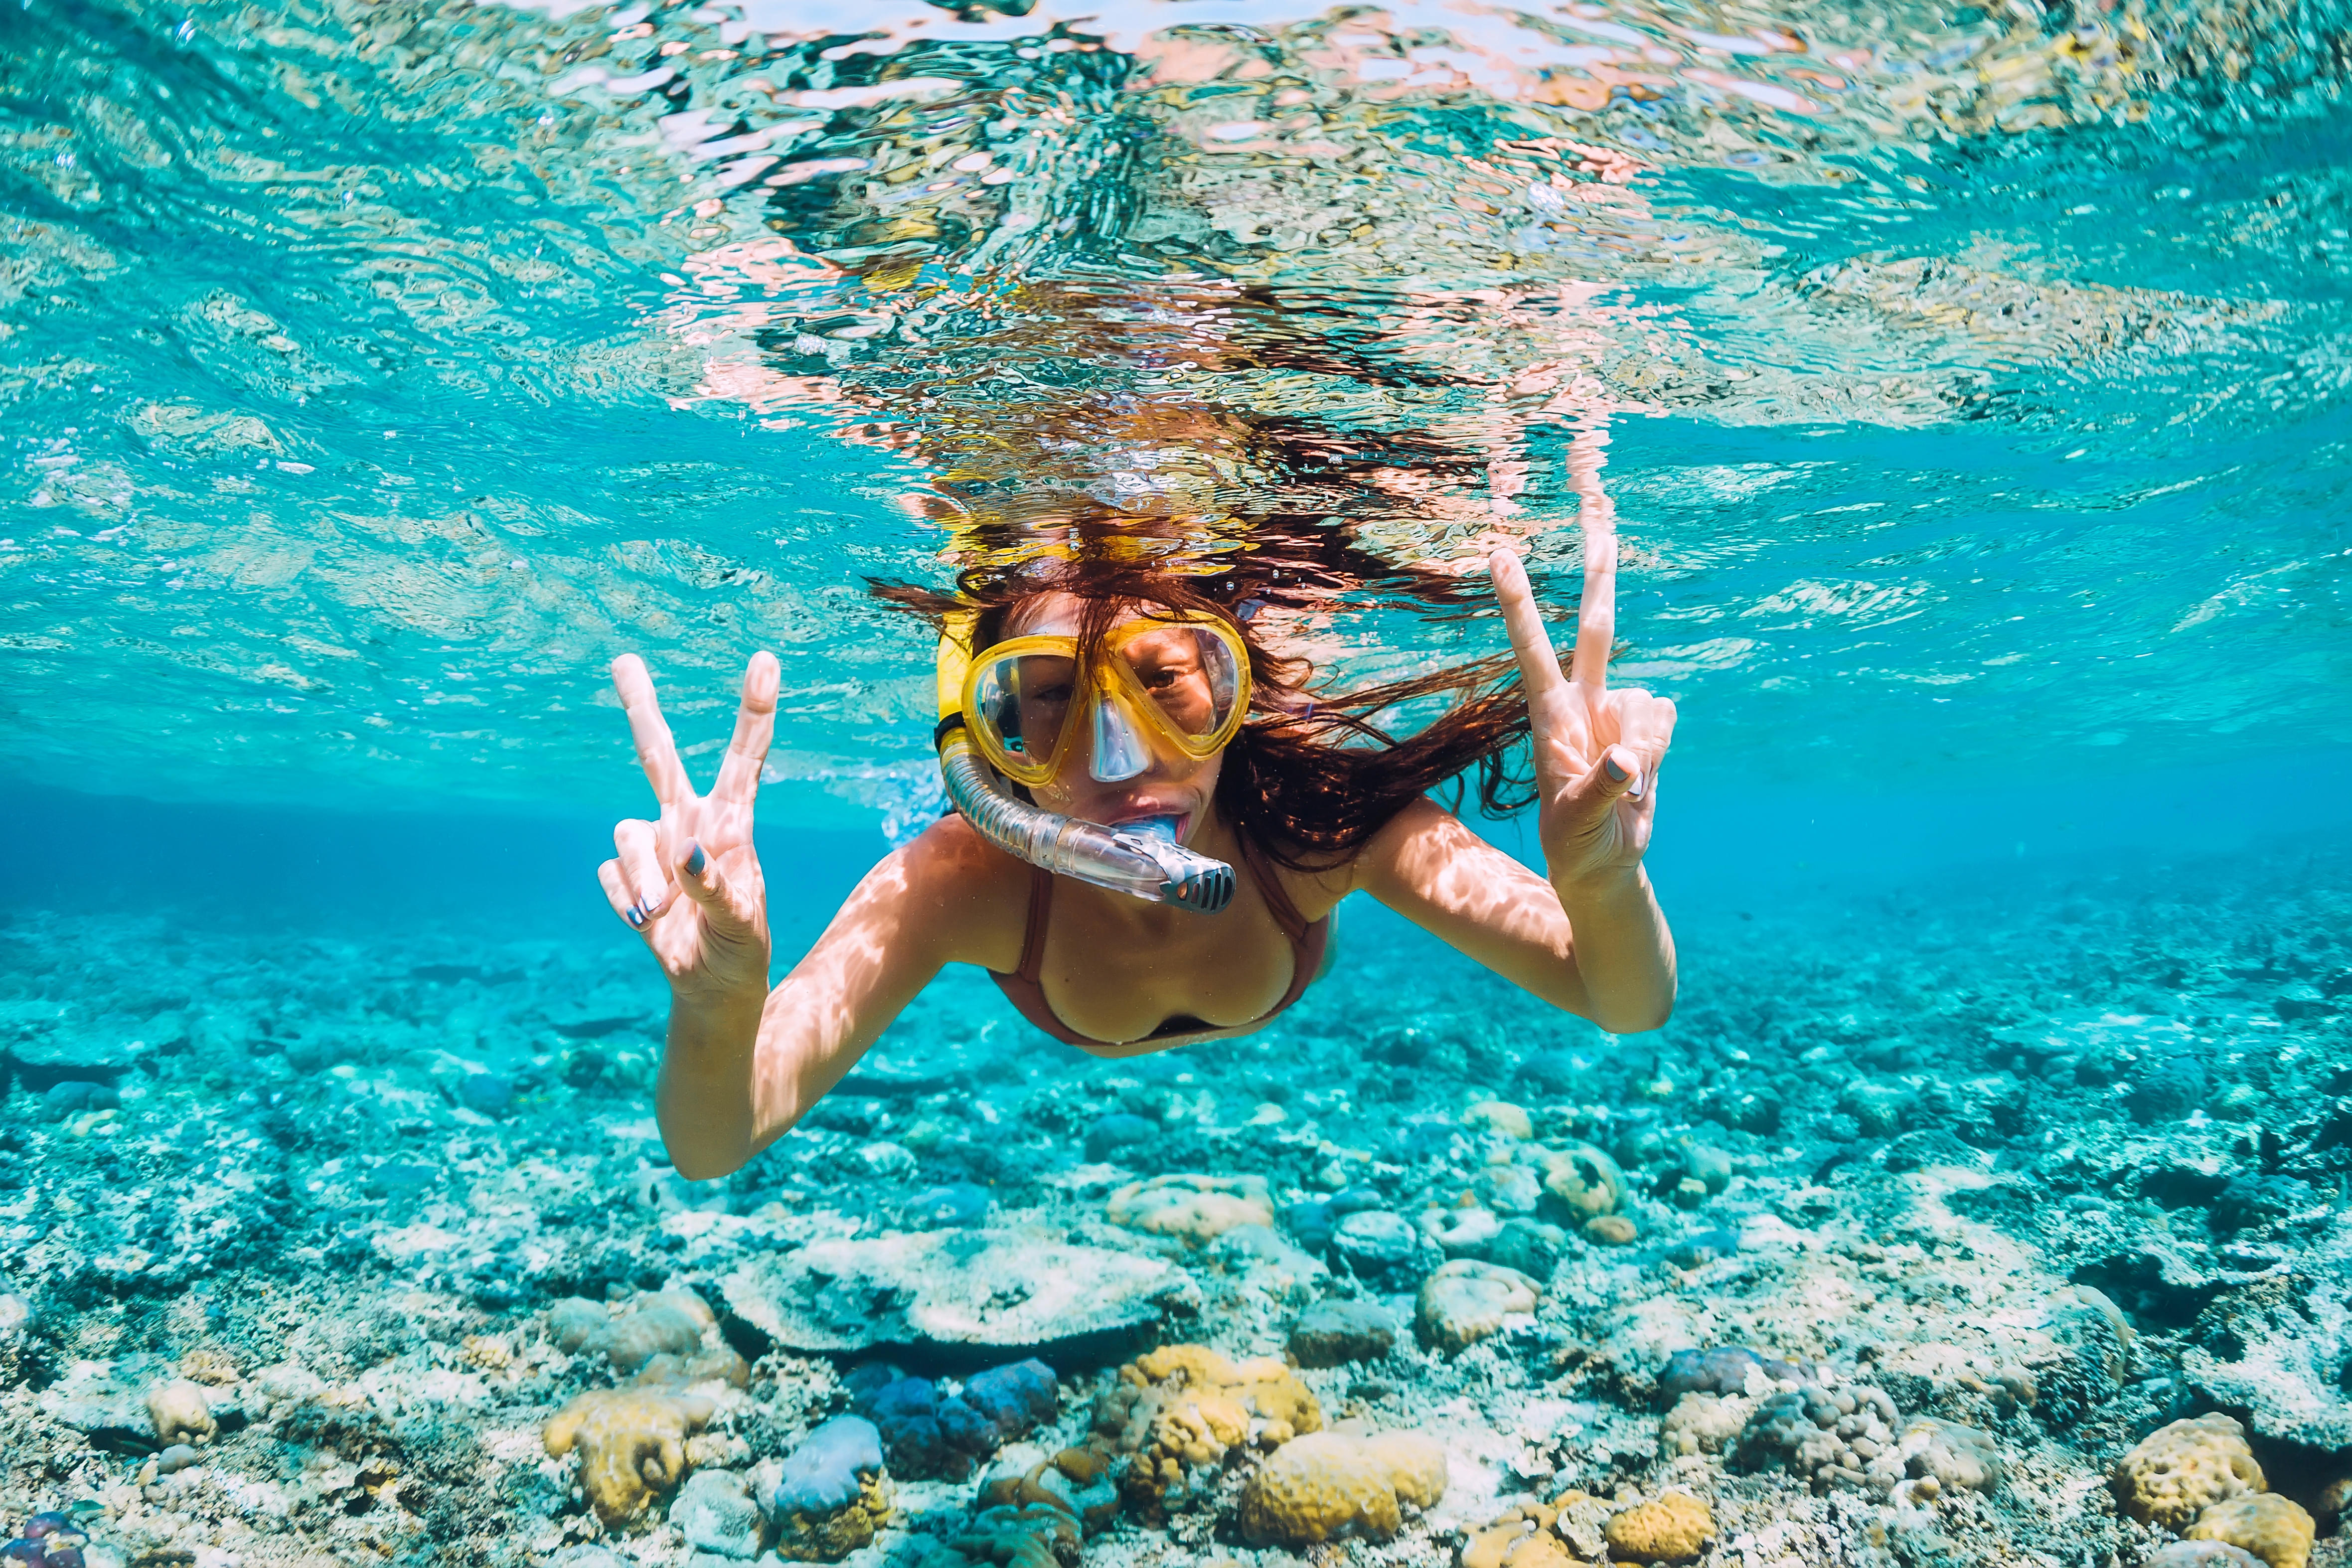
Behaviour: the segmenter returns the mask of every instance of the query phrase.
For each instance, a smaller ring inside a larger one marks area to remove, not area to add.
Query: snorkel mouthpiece
[[[1208,914],[1220,911],[1230,903],[1235,888],[1232,868],[1167,838],[1117,829],[1051,813],[999,793],[968,737],[952,731],[940,742],[941,774],[950,799],[977,832],[1007,853],[1048,871],[1142,899]]]
[[[966,613],[950,618],[940,646],[938,679],[940,721],[935,732],[945,789],[957,810],[982,837],[1006,852],[1043,869],[1132,896],[1202,913],[1216,913],[1230,905],[1236,885],[1232,868],[1174,841],[1172,821],[1158,819],[1115,828],[1052,813],[1003,794],[963,725],[963,685],[972,658],[970,643],[975,617]],[[1096,768],[1106,765],[1098,730]],[[1147,758],[1121,778],[1134,776],[1150,764]],[[1128,740],[1141,747],[1130,726]]]

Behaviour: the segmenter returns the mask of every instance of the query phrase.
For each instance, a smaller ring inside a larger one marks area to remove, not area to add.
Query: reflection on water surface
[[[1460,574],[1487,544],[1518,538],[1570,592],[1578,485],[1612,487],[1626,534],[1625,671],[1687,698],[1701,747],[1762,770],[1852,741],[1823,711],[1865,712],[1881,755],[1836,763],[1855,775],[1998,755],[2021,722],[2059,746],[2196,755],[2250,728],[2282,742],[2340,739],[2344,553],[2331,525],[2341,368],[2338,17],[2313,7],[1609,5],[1190,4],[946,6],[37,5],[6,14],[0,203],[12,247],[0,340],[12,473],[0,546],[8,655],[24,693],[104,688],[97,704],[10,699],[35,767],[103,752],[118,786],[165,771],[196,792],[332,774],[353,787],[545,795],[620,758],[595,672],[625,646],[710,690],[753,643],[780,647],[804,702],[777,768],[865,799],[923,774],[919,639],[866,605],[857,582],[1110,538],[1259,586],[1327,657],[1371,669],[1499,640]],[[2248,679],[2222,690],[2192,679],[2221,658]]]

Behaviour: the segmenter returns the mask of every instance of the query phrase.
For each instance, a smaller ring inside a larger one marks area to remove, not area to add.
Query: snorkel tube
[[[988,842],[1034,867],[1137,898],[1202,913],[1220,912],[1231,900],[1235,888],[1233,868],[1168,839],[1125,831],[1055,814],[1003,795],[965,727],[962,711],[976,616],[967,611],[949,616],[939,647],[937,685],[939,721],[934,732],[945,789],[958,812]]]

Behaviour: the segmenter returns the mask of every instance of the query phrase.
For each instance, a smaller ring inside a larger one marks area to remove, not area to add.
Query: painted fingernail
[[[1603,766],[1607,775],[1612,782],[1622,782],[1629,776],[1628,770],[1620,763],[1613,751],[1604,752]]]
[[[634,928],[642,926],[645,917],[636,906],[632,905],[624,911],[625,917]]]
[[[705,855],[698,843],[695,842],[690,845],[689,853],[685,862],[685,868],[688,874],[698,877],[702,874],[706,862]]]

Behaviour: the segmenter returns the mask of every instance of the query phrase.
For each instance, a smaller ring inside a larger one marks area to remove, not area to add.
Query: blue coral
[[[1057,1378],[1052,1368],[1034,1358],[984,1371],[966,1382],[960,1398],[988,1419],[994,1426],[1001,1441],[1010,1441],[1053,1416],[1056,1402]]]
[[[946,1394],[929,1380],[899,1373],[898,1368],[880,1365],[861,1368],[846,1379],[856,1409],[877,1426],[895,1472],[911,1478],[963,1479],[1000,1446],[1053,1414],[1055,1399],[1055,1376],[1048,1365],[1031,1360],[987,1370],[971,1378],[961,1394]]]
[[[841,1415],[821,1424],[786,1458],[768,1500],[771,1517],[829,1514],[850,1505],[861,1497],[863,1477],[881,1471],[884,1462],[881,1436],[874,1423],[856,1415]]]

